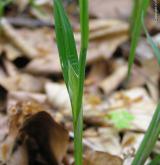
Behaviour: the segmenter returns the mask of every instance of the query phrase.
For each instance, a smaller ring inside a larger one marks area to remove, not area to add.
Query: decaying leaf
[[[85,139],[87,140],[94,145],[94,150],[105,152],[106,152],[113,155],[120,155],[121,153],[120,138],[118,134],[117,130],[116,130],[112,128],[105,128],[101,127],[103,128],[99,128],[97,131],[93,129],[89,129],[84,132]]]
[[[26,41],[22,39],[14,29],[7,21],[8,20],[2,19],[1,20],[1,27],[4,33],[13,44],[21,50],[24,54],[30,58],[31,58],[35,57],[37,53],[35,49],[28,44],[27,43]]]
[[[53,54],[52,56],[50,55],[42,58],[37,58],[33,60],[29,63],[28,64],[24,69],[27,73],[28,72],[34,74],[40,74],[47,75],[55,73],[57,74],[61,73],[60,65],[59,61],[58,56],[53,57]],[[42,66],[44,67],[41,67]]]
[[[23,162],[25,164],[23,165],[38,164],[50,165],[53,164],[58,165],[62,160],[66,152],[67,147],[68,143],[68,132],[60,124],[56,123],[49,113],[45,112],[42,106],[35,102],[29,102],[23,103],[18,105],[11,110],[10,123],[10,131],[6,141],[2,147],[2,151],[7,145],[8,149],[8,154],[2,155],[3,159],[10,165],[15,165]]]
[[[111,18],[128,19],[129,17],[131,12],[132,2],[131,0],[118,0],[120,1],[114,0],[91,0],[90,3],[90,14],[93,16],[100,18]]]
[[[108,94],[112,93],[115,89],[119,87],[121,84],[126,78],[127,73],[127,69],[128,69],[126,64],[123,65],[123,63],[121,66],[117,67],[117,69],[108,77],[101,82],[99,83],[99,87],[107,94]]]
[[[11,107],[16,105],[19,102],[26,102],[30,101],[37,102],[41,104],[46,105],[48,101],[47,102],[47,98],[46,95],[39,93],[34,93],[22,91],[11,91],[10,93],[9,91],[8,98],[9,96],[8,105],[7,107],[8,111],[9,111]]]
[[[105,164],[110,165],[122,165],[123,163],[122,159],[120,157],[116,156],[103,152],[94,151],[89,153],[88,153],[85,158],[84,161],[84,165],[107,165]]]
[[[10,76],[9,76],[5,78],[0,78],[0,84],[1,84],[7,89],[10,91],[14,91],[19,90],[29,92],[40,92],[44,91],[44,85],[46,80],[45,79],[41,77],[41,78],[36,77],[29,74],[16,74],[18,75]]]

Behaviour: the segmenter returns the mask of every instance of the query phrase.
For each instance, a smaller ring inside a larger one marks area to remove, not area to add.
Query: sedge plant
[[[85,68],[87,51],[88,43],[89,25],[88,24],[88,0],[79,0],[80,10],[80,15],[81,37],[81,47],[79,55],[76,48],[76,44],[72,28],[66,13],[62,4],[61,0],[53,0],[54,4],[54,12],[55,30],[57,43],[59,54],[60,61],[64,79],[69,95],[71,104],[73,120],[74,134],[74,152],[75,164],[78,165],[82,165],[82,161],[83,147],[82,143],[83,127],[83,91],[85,75]]]
[[[130,77],[130,73],[131,73],[132,66],[134,62],[135,55],[136,49],[138,42],[141,32],[142,26],[141,19],[142,11],[145,14],[150,3],[150,0],[134,0],[134,5],[132,13],[131,22],[131,45],[129,57],[128,70],[128,78]]]
[[[145,28],[144,19],[144,15],[146,12],[150,2],[149,0],[135,0],[135,4],[133,9],[131,25],[132,25],[131,30],[131,39],[132,37],[131,43],[131,47],[129,57],[128,74],[128,78],[130,75],[131,69],[134,62],[136,47],[138,43],[138,42],[141,32],[143,26],[144,30],[144,31],[147,37],[147,40],[148,42],[151,46],[153,50],[154,54],[157,59],[157,60],[160,65],[160,51],[159,49],[153,41],[148,32],[146,26]],[[146,161],[152,151],[159,136],[160,132],[160,104],[159,102],[155,111],[151,121],[143,139],[137,151],[134,159],[132,163],[132,165],[141,165],[145,164]],[[154,165],[160,164],[159,159],[155,159],[157,160],[153,160],[150,164]]]
[[[138,150],[132,163],[132,165],[140,165],[144,164],[146,160],[152,151],[159,136],[160,132],[160,102],[157,106],[157,107],[151,121],[140,146]],[[157,59],[157,60],[160,65],[160,51],[159,49],[150,36],[144,23],[144,14],[142,10],[141,21],[145,34],[146,34],[148,43],[150,44],[153,50],[154,54]],[[157,165],[155,164],[160,160],[158,159],[154,160],[152,160],[154,161],[150,163],[153,165]]]

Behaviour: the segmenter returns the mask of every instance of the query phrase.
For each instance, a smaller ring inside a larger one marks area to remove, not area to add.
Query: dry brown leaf
[[[133,88],[129,90],[122,90],[113,94],[106,100],[102,100],[102,104],[96,105],[88,104],[84,106],[84,116],[86,123],[93,124],[91,125],[111,126],[111,120],[109,120],[105,117],[107,116],[109,112],[119,110],[125,110],[129,112],[130,114],[134,116],[134,120],[132,121],[131,122],[127,129],[132,130],[140,131],[144,132],[147,128],[156,107],[156,104],[150,96],[149,96],[144,88]]]
[[[120,157],[116,156],[110,154],[105,152],[104,152],[95,151],[91,152],[85,156],[84,164],[82,165],[122,165],[123,163],[122,159]]]
[[[48,164],[53,164],[58,165],[62,160],[66,152],[68,144],[68,132],[60,125],[54,121],[50,114],[43,110],[44,108],[39,104],[35,102],[28,102],[20,104],[12,108],[10,118],[10,132],[6,141],[3,145],[8,145],[9,151],[8,156],[2,155],[9,165],[18,164],[23,161],[26,165],[30,163],[36,164],[44,162]]]
[[[10,91],[15,91],[17,90],[29,92],[40,92],[44,91],[45,78],[36,77],[28,74],[16,74],[18,75],[8,77],[6,78],[0,78],[0,84],[4,86],[4,87]]]
[[[1,20],[1,28],[4,33],[4,34],[10,41],[11,42],[24,53],[24,54],[30,58],[32,58],[36,57],[37,53],[35,49],[33,49],[35,48],[31,46],[29,42],[28,44],[17,32],[7,21],[8,20],[2,19]]]
[[[96,83],[100,83],[107,75],[111,73],[114,67],[114,65],[112,61],[113,60],[109,60],[107,61],[100,59],[102,60],[98,60],[92,64],[89,72],[87,76],[87,81],[86,79],[85,84],[89,85],[92,84],[95,86],[96,85],[98,84]]]
[[[90,14],[90,15],[100,18],[113,18],[124,19],[128,19],[130,15],[132,6],[132,1],[130,0],[118,0],[120,1],[114,0],[90,0],[89,6]]]
[[[119,87],[124,80],[126,79],[128,67],[125,63],[124,65],[122,65],[116,68],[116,70],[108,77],[101,82],[100,81],[99,86],[107,95],[112,93],[115,89]]]
[[[47,56],[42,58],[37,58],[33,60],[28,64],[24,70],[25,71],[30,72],[28,73],[39,74],[44,75],[53,74],[53,73],[57,74],[61,73],[61,69],[60,64],[58,57],[58,53],[55,57],[52,55]]]
[[[105,128],[101,127],[97,129],[97,131],[93,129],[89,129],[84,132],[84,138],[94,146],[94,150],[105,152],[115,155],[120,155],[121,153],[120,138],[118,134],[117,130],[111,127],[112,128]]]
[[[47,103],[47,99],[46,95],[39,93],[35,93],[20,91],[11,91],[10,93],[9,91],[8,98],[9,96],[8,105],[8,109],[7,107],[8,111],[12,106],[17,104],[17,102],[24,102],[31,101],[35,101],[41,104],[46,105]]]

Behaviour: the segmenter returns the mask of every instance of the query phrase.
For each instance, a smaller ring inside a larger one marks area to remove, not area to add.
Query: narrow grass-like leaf
[[[143,28],[147,37],[147,40],[151,47],[152,47],[155,57],[156,57],[159,64],[160,66],[160,50],[154,42],[148,32],[146,27],[145,26],[144,21],[144,17],[142,13],[142,20]]]
[[[76,114],[77,112],[76,120],[77,122],[75,126],[75,136],[77,140],[75,142],[75,150],[79,152],[75,152],[75,164],[78,165],[82,165],[82,154],[83,148],[82,144],[83,128],[83,91],[85,75],[85,68],[87,51],[88,43],[89,27],[89,23],[88,4],[88,0],[79,0],[80,8],[80,16],[81,34],[81,46],[79,64],[79,77],[78,90],[77,103]]]
[[[69,62],[68,77],[69,75],[68,84],[68,88],[70,96],[71,103],[72,109],[72,111],[74,123],[75,126],[76,121],[76,117],[77,115],[76,110],[77,102],[78,90],[77,86],[79,82],[77,81],[79,81],[79,77],[75,72],[71,64]]]
[[[80,58],[78,59],[77,51],[76,49],[76,45],[73,34],[72,29],[65,12],[61,2],[61,0],[54,0],[54,10],[56,35],[59,53],[61,65],[65,82],[69,93],[72,107],[73,118],[74,134],[74,147],[75,153],[74,151],[75,163],[77,165],[82,165],[82,154],[83,148],[82,144],[83,126],[83,105],[82,107],[83,101],[83,90],[85,75],[85,67],[87,51],[88,43],[88,38],[89,28],[88,21],[89,17],[88,10],[88,0],[80,0],[80,13],[81,35],[81,43]]]
[[[145,162],[148,157],[152,151],[158,138],[160,131],[160,103],[159,103],[153,116],[150,124],[148,128],[146,133],[145,134],[144,138],[140,146],[132,163],[132,165],[141,165],[145,164]]]
[[[80,14],[81,30],[81,48],[86,48],[88,47],[88,43],[89,27],[88,23],[89,21],[88,6],[88,0],[79,0],[80,8]]]
[[[75,165],[82,165],[83,147],[82,139],[83,135],[83,113],[82,108],[79,114],[77,120],[76,118],[76,122],[74,126],[74,132],[75,136],[74,147],[75,152],[74,153],[75,161]]]
[[[132,39],[131,44],[130,52],[129,56],[128,71],[128,78],[130,75],[132,66],[134,62],[135,55],[136,49],[138,42],[141,32],[142,25],[141,20],[141,18],[142,12],[146,13],[148,7],[150,2],[150,0],[140,0],[138,8],[134,7],[136,8],[133,10],[137,10],[132,12],[135,13],[137,12],[137,14],[132,14],[135,16],[132,18],[136,20],[132,20],[133,29],[131,26],[131,36],[132,34],[131,39]]]
[[[156,157],[147,165],[159,165],[160,163],[160,155],[156,155]]]
[[[138,13],[137,10],[140,4],[140,1],[142,0],[134,0],[133,2],[133,6],[131,18],[130,22],[131,24],[130,25],[132,33],[133,31],[132,30],[134,26],[134,23],[136,19]]]
[[[64,79],[68,89],[68,65],[70,62],[77,75],[79,71],[78,64],[78,57],[75,42],[72,29],[61,2],[61,0],[54,0],[54,9],[55,27],[57,43],[60,56],[61,65],[63,72]]]
[[[79,99],[83,97],[83,90],[85,75],[85,69],[86,59],[88,44],[89,28],[89,22],[88,24],[89,20],[88,7],[88,0],[79,0],[80,8],[80,16],[81,32],[81,48],[80,52],[79,67],[80,82],[79,83],[79,90],[80,92],[78,97]],[[83,108],[81,106],[82,102],[82,99],[79,103],[78,101],[78,111],[79,111]],[[77,113],[79,114],[79,112]]]

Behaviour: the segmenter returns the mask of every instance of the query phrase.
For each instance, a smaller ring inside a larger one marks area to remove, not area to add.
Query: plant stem
[[[146,133],[142,142],[140,146],[132,163],[132,165],[143,165],[148,157],[152,151],[153,147],[154,147],[159,135],[160,131],[160,103],[159,103],[153,116],[150,124]]]
[[[87,56],[88,39],[89,27],[88,23],[89,18],[88,9],[88,0],[79,0],[80,8],[80,16],[81,34],[81,47],[79,61],[79,77],[78,88],[78,92],[76,108],[76,118],[74,122],[74,130],[75,138],[74,142],[75,154],[75,164],[78,165],[82,165],[83,147],[82,141],[83,135],[83,92],[85,76],[86,54]]]

